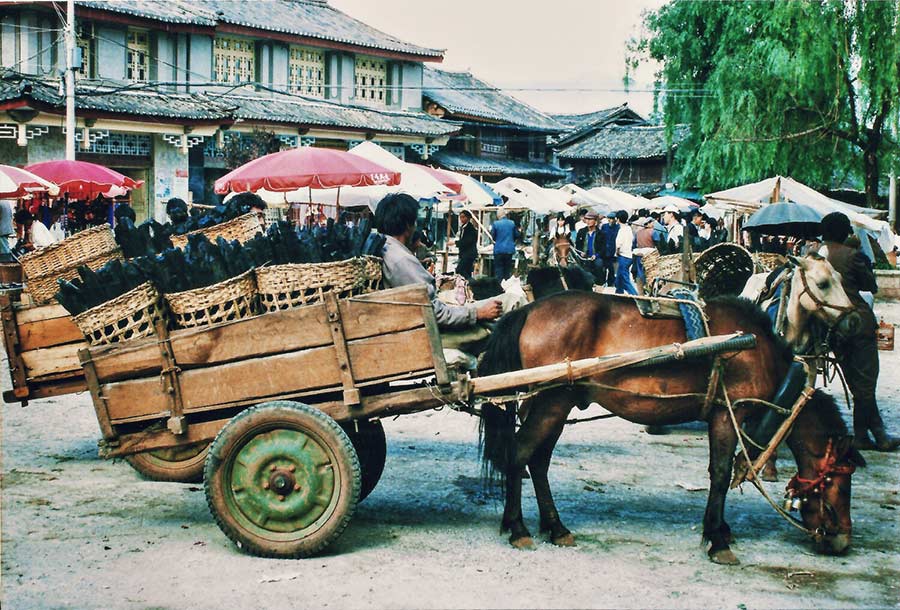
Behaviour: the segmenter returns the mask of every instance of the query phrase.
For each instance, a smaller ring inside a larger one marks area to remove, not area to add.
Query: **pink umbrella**
[[[230,192],[253,192],[263,189],[276,192],[288,192],[307,187],[314,189],[381,185],[390,186],[397,185],[400,180],[400,174],[359,156],[340,151],[322,148],[304,147],[271,154],[256,159],[230,172],[215,182],[215,193],[222,194]]]
[[[45,180],[41,177],[30,172],[19,168],[7,165],[0,165],[0,197],[9,198],[19,198],[31,193],[40,192],[47,192],[55,196],[59,191],[58,187],[50,181]]]
[[[422,168],[445,186],[457,194],[461,194],[463,184],[455,177],[449,173],[437,168],[435,168],[428,166],[422,166]]]
[[[26,169],[43,178],[59,185],[61,193],[65,193],[74,199],[92,199],[99,195],[106,195],[114,186],[129,190],[143,186],[143,181],[133,179],[103,166],[83,161],[65,160],[56,160],[37,163],[27,166]]]

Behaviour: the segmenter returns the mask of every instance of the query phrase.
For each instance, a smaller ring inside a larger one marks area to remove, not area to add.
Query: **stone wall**
[[[900,300],[900,270],[876,270],[875,274],[878,287],[878,291],[877,298],[882,300],[887,299],[896,300]]]

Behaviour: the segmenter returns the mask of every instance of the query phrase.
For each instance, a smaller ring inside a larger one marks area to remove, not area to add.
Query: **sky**
[[[628,102],[630,107],[645,116],[652,110],[652,93],[624,92],[626,42],[640,32],[642,11],[657,9],[665,0],[455,0],[451,2],[430,4],[421,0],[330,0],[331,5],[357,19],[408,42],[431,48],[446,49],[443,63],[437,66],[452,70],[466,70],[546,113],[584,113]],[[635,75],[633,89],[651,89],[655,67],[645,64]],[[540,89],[563,89],[560,93]]]

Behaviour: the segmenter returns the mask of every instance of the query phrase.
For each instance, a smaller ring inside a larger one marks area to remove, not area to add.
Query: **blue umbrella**
[[[813,238],[821,234],[820,225],[823,214],[809,206],[801,204],[788,202],[789,203],[777,203],[766,205],[752,215],[743,225],[744,229],[770,235],[777,235],[792,236],[800,238]]]

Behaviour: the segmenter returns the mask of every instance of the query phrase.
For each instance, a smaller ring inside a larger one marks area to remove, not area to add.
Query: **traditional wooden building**
[[[75,0],[79,67],[76,100],[78,159],[95,160],[146,181],[138,206],[140,214],[161,217],[164,201],[172,196],[209,201],[212,181],[226,171],[223,151],[228,141],[262,130],[275,136],[282,146],[322,146],[346,149],[365,139],[377,142],[401,158],[415,150],[415,157],[429,159],[461,126],[423,113],[422,94],[424,62],[441,62],[444,51],[409,44],[358,21],[321,0],[260,0],[250,3],[215,0]],[[0,80],[0,156],[6,163],[23,164],[64,156],[64,89],[59,79],[64,62],[59,3],[26,1],[0,2],[0,57],[4,71]]]
[[[432,159],[442,167],[492,181],[512,176],[527,178],[541,184],[559,181],[565,177],[565,172],[552,162],[552,151],[548,146],[548,137],[562,133],[566,129],[552,118],[467,72],[453,72],[425,66],[423,77],[423,107],[429,115],[458,122],[462,127],[461,132],[450,137],[448,145],[433,155]]]
[[[639,195],[656,195],[670,180],[669,171],[672,151],[686,135],[686,129],[679,125],[668,135],[664,126],[651,124],[624,104],[611,108],[582,115],[555,115],[556,121],[564,124],[570,128],[554,145],[558,162],[568,170],[570,181],[586,188],[597,186],[609,186]]]

